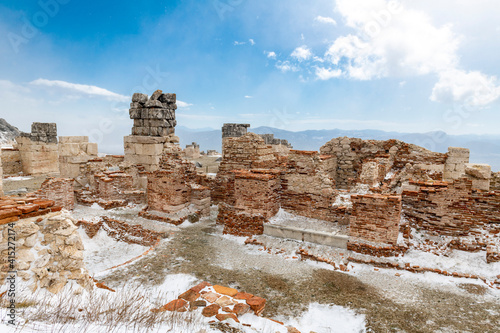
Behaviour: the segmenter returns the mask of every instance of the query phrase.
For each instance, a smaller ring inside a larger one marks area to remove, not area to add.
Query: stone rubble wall
[[[88,290],[92,289],[93,284],[85,267],[83,253],[84,247],[76,227],[68,216],[58,213],[51,213],[43,217],[24,218],[14,223],[13,229],[16,235],[16,254],[15,269],[18,277],[29,284],[32,291],[43,288],[54,294],[58,293],[68,282],[75,281],[83,288]],[[8,225],[0,225],[0,249],[1,253],[0,264],[2,268],[0,272],[0,283],[4,283],[7,273],[10,269],[8,259]]]
[[[432,152],[424,148],[397,140],[389,140],[385,141],[373,140],[364,140],[357,138],[339,137],[331,140],[320,148],[320,153],[326,155],[333,155],[337,160],[338,166],[336,172],[332,172],[331,176],[336,182],[337,189],[348,189],[355,185],[363,169],[363,163],[376,159],[381,162],[385,158],[387,166],[383,168],[388,172],[391,169],[398,171],[402,170],[407,164],[440,165],[444,165],[446,158],[446,154]],[[386,175],[379,173],[378,178],[383,179]]]
[[[287,140],[283,139],[276,138],[275,139],[274,134],[259,134],[264,140],[265,144],[270,145],[281,145],[291,149],[292,148],[294,148],[292,146]]]
[[[145,246],[154,246],[158,241],[160,239],[165,237],[164,233],[157,232],[146,229],[138,225],[131,225],[127,223],[104,216],[103,215],[97,223],[82,220],[77,222],[76,226],[81,226],[85,231],[88,237],[93,238],[102,228],[107,234],[107,235],[119,241],[125,242],[129,244],[135,244]]]
[[[367,243],[385,244],[394,246],[397,245],[400,227],[401,213],[402,208],[401,197],[396,195],[368,194],[366,195],[351,195],[352,205],[353,203],[349,227],[349,243],[356,244],[368,242]],[[353,247],[348,245],[348,249]]]
[[[1,165],[2,166],[4,175],[17,175],[23,172],[21,161],[21,157],[19,149],[13,148],[2,148],[1,150],[2,154],[2,158]]]
[[[161,90],[157,90],[148,98],[147,94],[135,93],[132,97],[132,101],[129,112],[130,118],[134,120],[134,125],[132,129],[132,135],[143,136],[151,136],[164,137],[175,133],[174,129],[176,125],[175,112],[177,108],[176,101],[176,94],[164,94]]]
[[[228,123],[224,123],[222,129],[222,137],[223,139],[232,137],[235,138],[243,136],[247,134],[247,130],[250,126],[250,124],[242,124]]]
[[[40,189],[35,193],[38,198],[43,199],[50,200],[54,201],[56,205],[68,210],[73,210],[75,202],[74,187],[74,180],[67,178],[47,178],[42,184]]]
[[[97,143],[90,143],[87,136],[59,136],[59,162],[60,176],[64,178],[77,178],[81,172],[81,167],[89,161],[98,158],[98,147]]]

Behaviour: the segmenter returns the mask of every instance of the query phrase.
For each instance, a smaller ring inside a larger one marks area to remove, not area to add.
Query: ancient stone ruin
[[[91,238],[102,228],[115,237],[150,246],[158,242],[161,235],[114,219],[102,218],[98,221],[72,221],[70,212],[76,205],[99,206],[105,209],[141,205],[138,215],[147,219],[178,225],[186,221],[195,222],[210,215],[211,205],[216,211],[216,222],[224,234],[250,237],[246,243],[255,244],[254,236],[267,235],[338,247],[352,254],[366,255],[370,258],[388,258],[405,254],[410,248],[424,246],[412,236],[417,229],[430,252],[438,246],[429,240],[434,236],[441,239],[440,248],[485,252],[487,263],[500,262],[500,173],[493,173],[489,165],[469,163],[469,149],[450,147],[447,153],[432,152],[422,147],[397,140],[366,140],[345,137],[335,138],[327,142],[317,151],[293,150],[291,144],[270,134],[259,135],[248,132],[249,124],[224,124],[222,128],[222,158],[215,177],[207,174],[190,161],[200,156],[200,146],[194,142],[182,150],[175,132],[176,95],[157,90],[150,96],[138,93],[133,95],[129,113],[133,123],[132,134],[124,137],[124,155],[98,155],[97,144],[89,142],[88,137],[57,137],[56,124],[33,123],[32,133],[19,136],[12,148],[2,149],[0,174],[9,175],[49,175],[38,191],[24,196],[0,198],[1,245],[5,245],[6,223],[14,223],[22,239],[20,276],[32,281],[33,289],[44,288],[56,293],[70,280],[77,281],[84,289],[91,287],[82,259],[82,248],[75,224],[83,227]],[[271,221],[280,212],[313,219],[308,228],[299,228]],[[385,267],[418,271],[426,270],[384,263]],[[361,257],[352,257],[352,261],[374,263]],[[314,257],[300,249],[299,254],[309,259]],[[324,224],[337,232],[324,231]],[[217,151],[208,151],[207,155],[218,155]]]

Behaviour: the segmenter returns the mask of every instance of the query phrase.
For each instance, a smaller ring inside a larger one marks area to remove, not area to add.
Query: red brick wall
[[[74,190],[73,184],[75,180],[64,178],[47,178],[42,184],[40,189],[36,193],[37,197],[44,199],[50,200],[54,201],[56,206],[60,206],[68,210],[73,210],[75,201]]]
[[[403,200],[404,214],[410,224],[439,235],[457,236],[466,236],[478,233],[485,227],[489,228],[500,224],[500,191],[490,192],[485,192],[472,190],[472,181],[462,178],[451,183],[445,182],[413,182],[409,184],[418,186],[418,191],[403,191]]]
[[[374,243],[396,245],[399,233],[399,225],[401,218],[401,197],[394,195],[369,194],[365,195],[353,195],[351,198],[353,205],[349,228],[349,233],[350,237],[357,241],[366,241]]]

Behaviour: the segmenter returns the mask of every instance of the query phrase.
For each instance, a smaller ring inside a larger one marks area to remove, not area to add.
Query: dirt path
[[[460,293],[450,287],[437,289],[416,279],[406,279],[394,276],[393,272],[386,273],[380,272],[364,273],[359,277],[322,268],[318,265],[298,260],[286,260],[281,256],[259,252],[257,248],[242,244],[241,239],[223,236],[220,228],[210,219],[180,229],[170,240],[159,245],[153,253],[127,266],[111,272],[105,279],[110,286],[118,287],[133,277],[145,285],[163,284],[165,275],[180,273],[192,274],[199,279],[236,288],[268,299],[264,315],[274,317],[300,314],[311,302],[341,305],[355,310],[366,315],[368,332],[497,332],[500,325],[500,304],[489,296],[486,287],[464,283]]]

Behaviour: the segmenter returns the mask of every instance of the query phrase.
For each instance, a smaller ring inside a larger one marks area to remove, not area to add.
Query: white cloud
[[[252,46],[255,45],[255,41],[253,39],[249,39],[249,42]]]
[[[179,108],[187,108],[193,105],[194,104],[192,104],[178,100],[177,99],[176,103]]]
[[[311,58],[312,54],[308,47],[304,45],[299,47],[298,47],[292,52],[291,56],[295,58],[300,61],[307,60],[310,58]]]
[[[102,97],[111,100],[126,102],[130,100],[130,97],[112,92],[106,89],[95,86],[71,83],[65,81],[55,80],[49,80],[40,78],[29,83],[32,85],[41,86],[52,88],[58,88],[73,92],[74,93],[83,94],[89,96],[98,97]]]
[[[497,86],[497,78],[493,76],[489,76],[477,71],[471,71],[469,72],[461,70],[454,69],[440,73],[439,80],[435,85],[432,92],[431,100],[439,102],[450,103],[458,102],[459,103],[477,107],[482,107],[491,103],[500,97],[500,87]]]
[[[334,70],[321,67],[316,67],[316,77],[321,80],[328,80],[328,79],[340,77],[342,75],[342,71],[339,69]]]
[[[298,71],[298,68],[290,63],[289,61],[280,61],[274,65],[284,73],[288,72],[289,71]]]
[[[264,53],[266,54],[268,58],[275,59],[276,59],[277,55],[274,51],[269,51],[271,52]]]
[[[335,25],[337,25],[337,23],[333,18],[329,17],[317,16],[315,19],[315,21],[322,23],[330,24]]]
[[[455,67],[458,62],[457,50],[460,38],[453,33],[450,25],[435,27],[426,13],[393,5],[394,2],[383,0],[337,0],[337,9],[346,21],[346,24],[354,29],[356,33],[339,37],[330,47],[325,56],[333,63],[338,65],[342,61],[343,71],[351,78],[363,80],[392,76],[422,75],[431,73],[435,73]]]
[[[238,46],[240,45],[244,45],[247,43],[245,42],[234,41],[234,45]]]
[[[253,97],[254,96],[247,95],[243,97],[247,99],[252,99]]]

